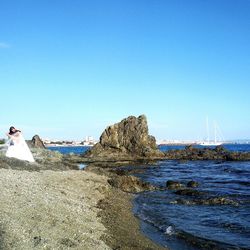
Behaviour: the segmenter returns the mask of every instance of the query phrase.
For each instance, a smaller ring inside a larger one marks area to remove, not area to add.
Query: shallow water
[[[220,163],[212,161],[189,161],[185,162],[171,161],[158,162],[158,166],[149,166],[143,173],[135,174],[144,180],[160,187],[165,187],[167,180],[177,180],[184,184],[191,180],[199,181],[199,186],[196,190],[203,192],[201,196],[197,197],[182,195],[177,195],[174,190],[169,190],[146,192],[138,195],[134,202],[134,213],[144,222],[143,227],[144,232],[150,237],[162,244],[168,246],[172,249],[213,249],[216,247],[219,249],[229,249],[250,248],[250,162],[222,162]],[[213,198],[214,197],[225,197],[233,201],[236,205],[203,205],[195,204],[191,205],[181,204],[176,204],[177,200],[191,201]],[[153,226],[158,231],[158,235],[149,228]],[[171,226],[170,235],[167,229]],[[184,239],[181,244],[178,239],[180,239]]]
[[[165,160],[153,165],[141,166],[130,166],[130,168],[135,168],[144,169],[135,175],[148,182],[160,187],[165,188],[167,180],[176,180],[186,185],[188,181],[193,180],[197,181],[200,186],[194,189],[204,193],[198,196],[177,195],[174,190],[167,190],[147,192],[137,195],[134,201],[134,213],[141,221],[141,227],[144,233],[155,241],[162,245],[175,250],[218,249],[250,249],[250,161],[244,162],[200,161],[181,161]],[[224,205],[200,205],[198,201],[214,198],[215,197],[224,197],[232,201],[232,204]],[[81,153],[89,149],[82,147],[51,148],[57,150],[63,153]],[[239,145],[223,145],[226,149],[234,151],[250,151],[250,145]],[[159,148],[164,151],[169,149],[184,148],[181,146],[163,146]]]

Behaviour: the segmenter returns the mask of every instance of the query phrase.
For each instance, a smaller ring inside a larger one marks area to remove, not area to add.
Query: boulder
[[[167,188],[172,190],[175,189],[183,188],[183,183],[182,185],[179,181],[169,180],[166,182],[166,186]]]
[[[199,183],[195,181],[190,181],[187,183],[187,187],[194,188],[199,186]]]
[[[107,127],[100,137],[100,142],[95,145],[94,147],[84,154],[85,157],[89,157],[93,158],[97,157],[117,159],[122,159],[149,158],[160,158],[164,157],[164,153],[160,151],[157,147],[155,138],[148,134],[148,129],[147,120],[145,115],[142,115],[137,118],[133,116],[129,116],[128,118],[124,119],[120,122],[113,125]]]
[[[146,191],[155,190],[156,188],[150,184],[146,182],[144,182],[138,178],[134,176],[113,176],[112,178],[108,180],[108,183],[112,186],[116,188],[118,188],[125,192],[136,193]]]
[[[198,204],[203,205],[231,205],[238,206],[238,202],[227,198],[225,197],[211,197],[213,198],[204,199],[206,200],[201,200],[197,201]]]
[[[188,199],[177,199],[169,203],[173,204],[190,205],[207,205],[211,206],[226,205],[230,205],[237,206],[240,204],[236,201],[231,199],[229,199],[225,197],[211,197],[213,198],[200,199],[196,199],[192,200]]]
[[[37,135],[33,136],[33,137],[30,143],[31,147],[38,148],[45,148],[45,146],[43,142],[39,136]]]

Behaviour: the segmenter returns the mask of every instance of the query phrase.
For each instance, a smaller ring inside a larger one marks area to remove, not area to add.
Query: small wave
[[[225,180],[223,181],[215,181],[212,183],[221,184],[236,184],[244,186],[250,186],[250,181],[235,180]]]
[[[165,234],[168,235],[173,235],[175,232],[174,228],[172,226],[168,226],[166,229]]]
[[[235,233],[243,233],[247,235],[250,235],[250,227],[245,226],[239,223],[233,222],[223,222],[223,221],[208,219],[210,220],[203,220],[202,225],[210,227],[224,228],[228,231]]]
[[[224,172],[238,174],[250,174],[250,171],[244,169],[240,169],[228,167],[227,167],[223,169]]]
[[[212,240],[196,236],[192,234],[188,233],[184,231],[179,231],[177,235],[178,238],[183,239],[190,244],[199,248],[200,249],[205,249],[228,250],[233,250],[238,249],[233,245],[229,244],[214,240]],[[240,248],[243,249],[245,248]]]

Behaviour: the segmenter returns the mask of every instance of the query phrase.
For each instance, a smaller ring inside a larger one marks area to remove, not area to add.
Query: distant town
[[[98,141],[92,136],[87,136],[82,140],[62,140],[50,139],[42,138],[42,140],[46,147],[50,147],[69,146],[88,146],[90,147],[95,145]],[[194,140],[158,140],[156,145],[199,145],[202,141]],[[250,144],[250,139],[240,140],[235,139],[237,140],[227,140],[220,143],[222,144]],[[5,144],[6,140],[7,139],[2,138],[2,140],[0,137],[0,146]]]
[[[80,141],[70,140],[57,140],[43,139],[44,144],[48,147],[57,146],[94,146],[98,141],[99,140],[95,140],[93,136],[86,136],[84,140]],[[157,143],[157,145],[198,145],[202,142],[198,140],[158,140]],[[222,144],[250,144],[250,140],[226,140],[228,141],[223,141]]]
[[[56,140],[46,139],[42,139],[44,144],[48,147],[57,146],[91,146],[95,145],[98,141],[96,140],[91,136],[86,136],[84,140],[80,141],[70,140]]]

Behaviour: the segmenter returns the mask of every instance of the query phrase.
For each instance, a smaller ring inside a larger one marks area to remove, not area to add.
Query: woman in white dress
[[[10,127],[9,131],[6,135],[10,138],[8,148],[6,154],[7,157],[13,157],[21,160],[25,160],[31,162],[35,162],[35,161],[31,152],[27,144],[24,139],[20,130],[15,129],[15,127],[11,126],[13,127]]]

